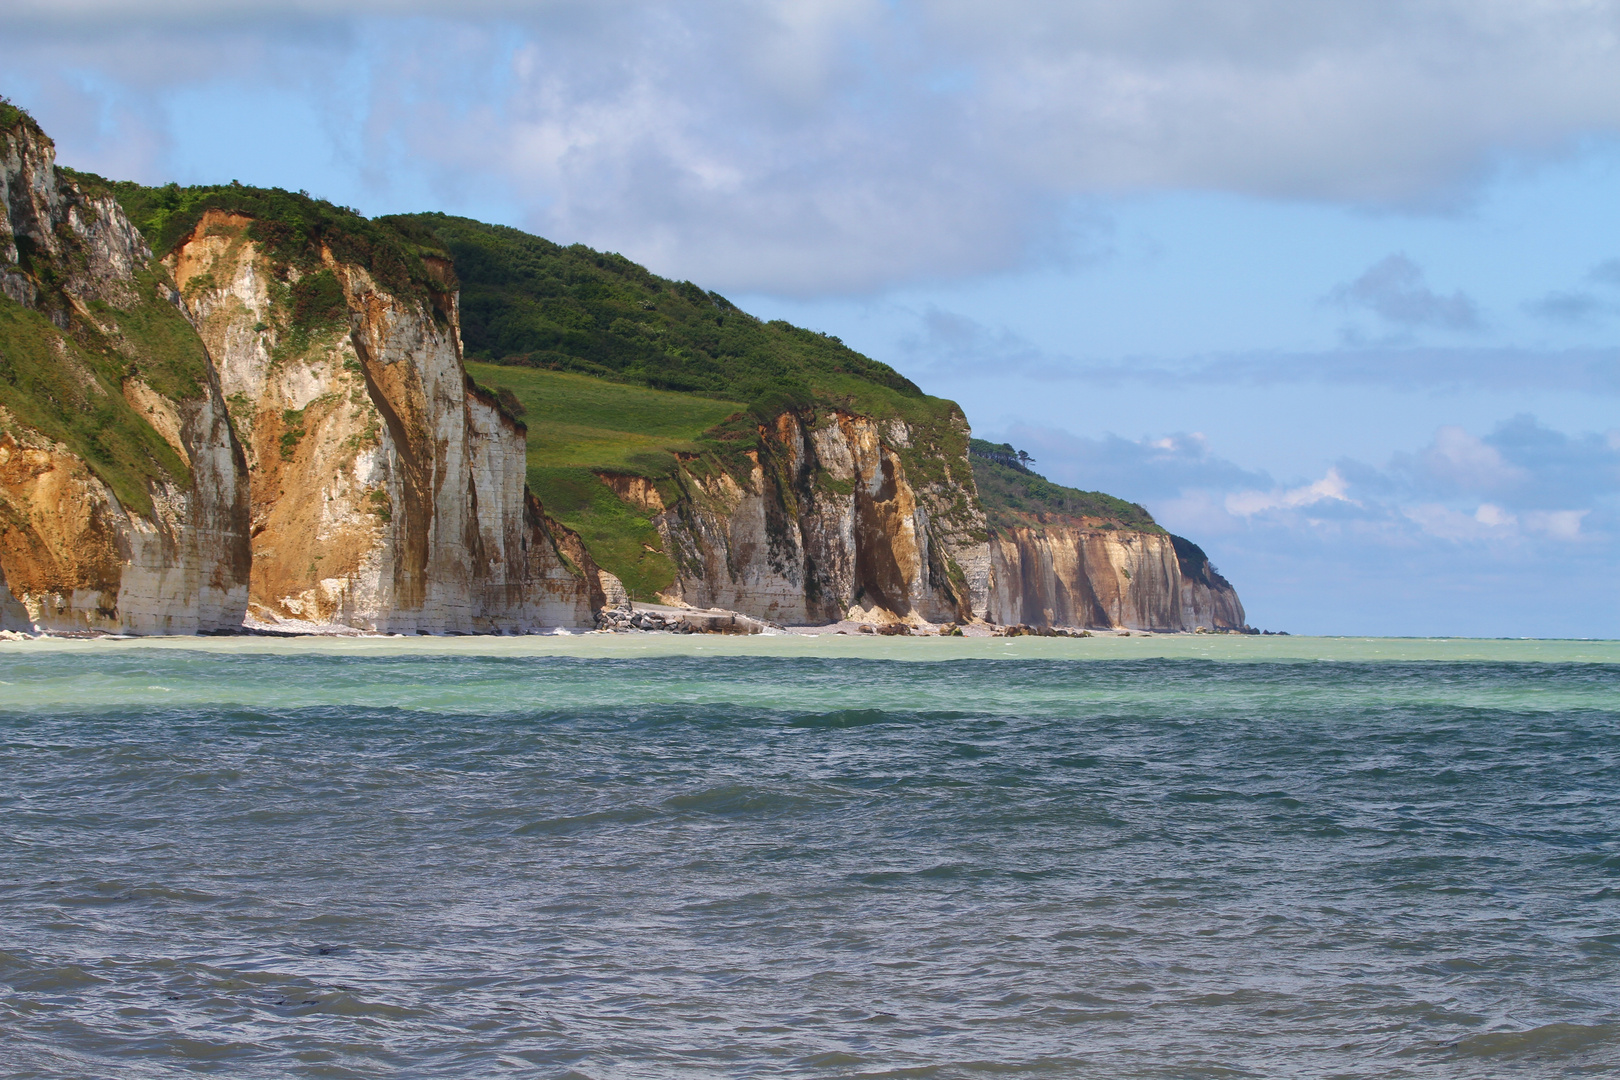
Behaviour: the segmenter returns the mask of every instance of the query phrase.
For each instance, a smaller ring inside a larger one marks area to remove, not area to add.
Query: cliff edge
[[[1247,630],[1243,608],[1232,585],[1217,573],[1199,546],[1164,531],[1143,507],[1102,493],[1082,491],[1053,484],[1029,469],[1029,456],[1008,446],[975,439],[972,444],[975,475],[989,526],[990,592],[988,614],[992,621],[1005,624],[1141,630],[1168,632]]]

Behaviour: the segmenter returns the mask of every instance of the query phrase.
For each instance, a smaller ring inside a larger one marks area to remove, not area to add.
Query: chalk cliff
[[[974,621],[1165,630],[1242,628],[1243,606],[1197,545],[1164,533],[1139,506],[1042,481],[1013,450],[972,441],[963,412],[828,336],[754,318],[689,282],[668,282],[623,259],[434,214],[374,221],[301,195],[241,187],[142,189],[56,168],[52,143],[24,114],[0,101],[0,628],[152,634],[230,632],[251,618],[410,633],[517,633],[548,626],[593,626],[596,611],[626,594],[615,567],[671,603],[727,608],[780,623]],[[608,425],[622,468],[591,466],[571,491],[609,503],[579,534],[553,520],[528,487],[533,476],[522,404],[511,388],[483,389],[466,371],[456,259],[487,270],[470,319],[489,358],[596,380],[580,407],[607,425],[626,386],[658,388],[663,403],[699,402],[702,421],[668,444]]]
[[[627,478],[615,482],[622,497],[656,511],[655,523],[677,565],[678,578],[666,597],[700,607],[723,606],[783,623],[820,623],[849,618],[877,622],[966,621],[983,612],[989,572],[984,530],[965,453],[967,425],[959,410],[921,432],[899,418],[880,421],[834,409],[783,412],[763,433],[759,450],[749,454],[745,473],[681,471],[679,501],[667,508],[655,489]]]
[[[560,556],[542,510],[525,492],[525,428],[468,380],[461,358],[456,298],[448,265],[428,256],[426,281],[398,275],[390,288],[358,260],[340,258],[327,243],[280,258],[255,236],[256,218],[212,208],[164,259],[219,370],[221,385],[244,443],[251,487],[251,608],[260,618],[335,623],[384,632],[521,632],[534,627],[591,623],[594,580]]]
[[[218,380],[177,304],[174,286],[151,261],[151,252],[110,195],[88,193],[55,168],[53,144],[30,120],[11,109],[0,132],[0,409],[0,573],[31,626],[52,631],[93,630],[145,633],[203,633],[240,625],[247,598],[246,469],[231,432]]]
[[[255,615],[405,632],[514,632],[549,625],[589,625],[602,588],[577,538],[559,537],[526,489],[524,428],[468,379],[461,363],[454,279],[448,266],[424,255],[404,274],[397,249],[334,252],[316,235],[289,235],[284,220],[258,237],[252,216],[209,208],[159,261],[104,182],[56,170],[52,142],[25,116],[6,106],[0,197],[0,558],[6,622],[57,632],[195,633],[239,629],[251,605]]]
[[[1028,468],[1028,458],[1005,446],[974,440],[971,446],[978,486],[990,526],[989,557],[991,565],[988,616],[1001,624],[1168,631],[1245,629],[1244,612],[1235,592],[1195,544],[1164,532],[1142,507],[1098,492],[1084,492],[1051,483]]]
[[[1079,522],[999,529],[990,540],[991,565],[990,619],[1005,624],[1170,631],[1241,629],[1245,626],[1243,608],[1230,584],[1214,572],[1195,545],[1166,533],[1098,528]],[[1179,556],[1184,545],[1198,552],[1199,562]]]

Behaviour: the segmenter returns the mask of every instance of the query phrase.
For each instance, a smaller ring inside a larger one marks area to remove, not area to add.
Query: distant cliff
[[[1098,492],[1085,492],[1053,484],[1028,469],[1028,455],[1019,455],[1009,446],[972,440],[977,486],[989,522],[990,588],[988,618],[1004,624],[1174,631],[1245,629],[1245,614],[1233,587],[1213,569],[1201,548],[1160,528],[1144,508]]]

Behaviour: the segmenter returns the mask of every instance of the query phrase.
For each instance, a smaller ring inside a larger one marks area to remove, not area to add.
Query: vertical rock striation
[[[964,454],[953,457],[940,441],[966,441],[966,423],[957,411],[947,421],[946,439],[926,442],[902,419],[879,420],[829,409],[782,413],[763,433],[760,450],[748,454],[745,469],[707,473],[683,470],[678,482],[683,496],[670,508],[650,485],[625,478],[613,481],[621,497],[657,512],[654,521],[678,568],[677,580],[667,595],[677,602],[734,609],[781,623],[823,623],[847,618],[913,623],[966,620],[984,608],[988,571],[983,545],[984,529]]]
[[[1243,608],[1229,582],[1215,573],[1197,545],[1163,532],[1099,528],[1078,522],[998,529],[990,541],[992,576],[989,610],[991,620],[997,623],[1161,631],[1241,629],[1245,627]]]
[[[218,361],[224,392],[245,442],[251,480],[252,606],[259,617],[342,624],[382,632],[457,633],[520,632],[543,625],[589,625],[592,595],[584,567],[564,561],[538,505],[525,493],[525,428],[470,382],[463,367],[454,290],[447,266],[428,263],[438,280],[412,293],[383,285],[366,266],[321,247],[317,259],[303,266],[273,256],[253,234],[254,218],[211,209],[166,259],[205,343]]]
[[[1168,534],[1058,525],[1001,529],[990,541],[992,571],[991,618],[998,623],[1171,631],[1186,629],[1181,597],[1181,574]]]

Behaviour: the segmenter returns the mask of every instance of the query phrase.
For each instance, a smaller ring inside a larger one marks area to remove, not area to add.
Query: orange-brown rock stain
[[[116,625],[118,592],[127,551],[121,551],[112,514],[116,512],[110,495],[79,458],[53,448],[20,445],[9,433],[0,432],[0,559],[12,594],[48,603],[48,597],[87,592],[101,596],[94,604],[96,614],[110,628]]]

